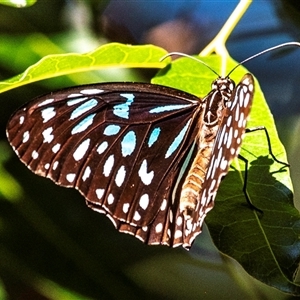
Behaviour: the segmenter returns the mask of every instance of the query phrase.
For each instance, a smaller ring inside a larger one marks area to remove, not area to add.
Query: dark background
[[[7,181],[0,181],[4,185],[14,179],[20,188],[21,196],[13,196],[15,187],[11,188],[11,195],[0,194],[0,275],[3,285],[3,299],[68,299],[127,299],[241,299],[289,299],[285,295],[256,281],[249,276],[232,260],[219,254],[213,246],[207,231],[198,237],[190,253],[180,249],[170,249],[161,246],[150,247],[129,236],[117,232],[109,220],[87,208],[82,197],[75,191],[58,187],[49,181],[34,175],[23,166],[9,148],[5,135],[5,127],[10,114],[21,104],[42,93],[65,86],[95,82],[95,78],[86,73],[76,76],[59,78],[25,86],[1,95],[0,141],[1,161],[5,161],[5,168],[12,177]],[[22,72],[45,55],[68,52],[87,52],[104,43],[115,41],[134,44],[153,43],[164,47],[169,51],[179,51],[191,54],[199,53],[217,33],[239,1],[56,1],[40,0],[32,7],[19,9],[0,6],[0,78],[3,80]],[[283,49],[251,61],[245,65],[258,79],[275,118],[280,138],[286,147],[295,191],[295,205],[300,208],[299,195],[300,164],[299,159],[300,135],[300,49]],[[238,61],[267,48],[283,42],[299,40],[299,1],[254,1],[228,40],[227,47],[231,56]],[[148,81],[154,71],[109,70],[98,74],[103,81],[130,80]]]

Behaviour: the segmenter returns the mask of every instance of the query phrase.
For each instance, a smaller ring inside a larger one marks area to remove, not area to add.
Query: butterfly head
[[[235,84],[233,80],[232,80],[228,77],[220,77],[213,81],[212,86],[212,90],[216,91],[222,94],[222,96],[225,102],[228,101],[235,87]]]
[[[230,99],[232,94],[235,87],[235,83],[231,79],[227,77],[219,77],[213,81],[212,86],[212,90],[205,98],[207,104],[206,105],[204,116],[204,122],[209,126],[213,126],[217,124],[221,120],[222,116],[223,109],[227,106],[227,103]]]

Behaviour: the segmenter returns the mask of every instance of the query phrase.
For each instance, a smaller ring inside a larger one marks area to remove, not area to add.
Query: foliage
[[[293,282],[299,261],[299,212],[294,208],[291,182],[289,176],[289,170],[271,159],[264,132],[257,132],[246,135],[241,153],[249,162],[247,188],[250,199],[255,206],[262,210],[263,214],[248,207],[242,189],[245,172],[244,162],[236,160],[220,187],[215,206],[206,219],[213,242],[222,254],[216,252],[206,230],[196,240],[190,254],[180,249],[168,249],[164,247],[148,247],[131,237],[117,233],[107,219],[86,209],[83,199],[75,192],[55,187],[46,180],[36,178],[15,161],[4,167],[4,163],[13,158],[5,143],[0,143],[0,196],[5,201],[1,201],[1,246],[0,274],[7,282],[7,274],[27,285],[40,294],[50,299],[82,299],[95,298],[152,299],[191,299],[208,291],[211,299],[221,298],[232,299],[232,288],[236,298],[253,299],[267,294],[271,299],[282,295],[252,279],[228,256],[237,260],[251,276],[286,293],[300,295],[299,287]],[[4,92],[40,80],[67,74],[75,82],[72,73],[85,71],[87,80],[101,79],[108,80],[116,74],[92,73],[91,70],[114,68],[139,68],[162,69],[153,77],[152,82],[174,87],[202,97],[209,92],[211,83],[215,76],[208,68],[189,59],[179,59],[170,64],[170,59],[159,61],[167,50],[150,45],[142,46],[131,46],[114,43],[106,44],[86,54],[63,53],[44,57],[38,62],[34,62],[21,74],[0,82],[0,90]],[[278,138],[273,119],[257,82],[255,96],[249,127],[265,125],[270,135],[273,153],[281,161],[286,161],[286,154]],[[224,61],[223,56],[209,54],[201,59],[217,72],[221,74]],[[12,52],[11,43],[1,50],[3,63]],[[240,67],[231,76],[237,83],[246,71]],[[227,72],[237,64],[225,54]],[[27,39],[22,46],[25,52],[31,48]],[[124,76],[131,79],[140,76],[135,73],[128,76]]]

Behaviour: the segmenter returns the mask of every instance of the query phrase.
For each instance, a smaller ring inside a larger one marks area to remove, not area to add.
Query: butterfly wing
[[[76,188],[85,196],[88,206],[107,215],[120,231],[130,233],[151,244],[179,245],[183,243],[183,237],[176,239],[173,219],[178,211],[178,195],[172,194],[174,189],[174,178],[178,177],[187,151],[193,152],[195,135],[199,129],[199,120],[203,111],[203,104],[199,98],[174,89],[156,85],[121,83],[109,83],[74,87],[39,97],[25,105],[12,116],[7,127],[7,134],[9,141],[20,158],[32,171],[39,175],[50,178],[59,185]]]
[[[243,137],[245,133],[247,120],[249,116],[252,104],[254,91],[254,80],[252,74],[246,74],[234,90],[230,100],[227,104],[223,114],[223,118],[218,131],[214,145],[208,169],[204,181],[199,210],[203,210],[203,208],[208,207],[212,208],[214,199],[215,199],[221,180],[228,172],[229,167],[232,161],[239,153]]]

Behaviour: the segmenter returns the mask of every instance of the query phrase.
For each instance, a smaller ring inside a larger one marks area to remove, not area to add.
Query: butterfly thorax
[[[194,159],[191,167],[182,186],[180,201],[180,211],[182,211],[187,218],[193,218],[193,213],[201,198],[202,187],[207,171],[216,136],[218,132],[225,110],[227,102],[229,101],[235,86],[234,82],[227,78],[221,78],[221,77],[212,82],[212,91],[202,100],[205,104],[204,120],[199,120],[199,129],[197,137],[198,151]],[[203,213],[205,213],[213,207],[208,206],[208,209]]]

